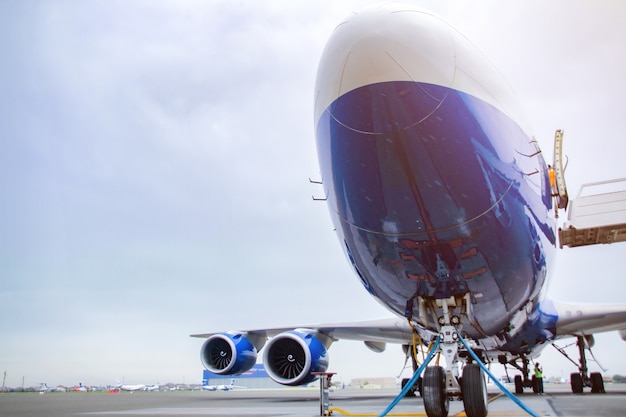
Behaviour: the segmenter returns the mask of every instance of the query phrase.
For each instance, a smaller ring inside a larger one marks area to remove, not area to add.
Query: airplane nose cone
[[[454,37],[449,26],[429,12],[406,8],[400,5],[386,5],[366,9],[350,17],[336,28],[327,45],[319,66],[316,86],[315,121],[339,96],[363,86],[394,81],[412,81],[450,87],[454,81],[456,66]],[[440,106],[446,96],[429,91],[432,98],[428,106],[423,106],[413,112],[409,118],[404,118],[404,123],[415,124],[425,119]],[[348,120],[342,120],[340,115],[332,114],[340,123],[356,130],[362,130],[363,126],[350,126]],[[401,129],[408,126],[393,126]],[[364,91],[364,94],[376,93]]]

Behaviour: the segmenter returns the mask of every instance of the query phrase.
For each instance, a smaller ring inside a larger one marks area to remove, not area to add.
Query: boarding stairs
[[[561,249],[565,246],[574,247],[601,244],[607,244],[626,241],[626,178],[584,184],[575,199],[571,200],[568,194],[564,176],[565,170],[563,164],[563,131],[558,129],[555,133],[554,145],[553,164],[548,166],[549,178],[555,205],[555,216],[559,216],[558,209],[567,210],[569,219],[558,230],[559,244]]]
[[[574,247],[598,244],[607,244],[626,241],[626,178],[585,184],[581,188],[577,197],[569,202],[568,213],[568,222],[558,230],[560,247]]]

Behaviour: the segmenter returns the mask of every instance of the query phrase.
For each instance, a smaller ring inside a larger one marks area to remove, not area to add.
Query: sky
[[[194,333],[382,318],[391,315],[365,292],[350,269],[334,234],[325,203],[311,199],[322,191],[308,179],[319,179],[313,127],[313,94],[317,65],[327,38],[342,19],[369,1],[12,1],[0,1],[0,307],[0,373],[6,372],[6,386],[52,384],[200,383],[202,368],[198,355],[203,340],[188,337]],[[564,128],[568,188],[574,197],[582,183],[625,177],[626,141],[620,127],[626,113],[626,3],[619,1],[421,1],[414,3],[435,12],[465,34],[496,65],[514,89],[548,161],[552,159],[553,131]],[[570,302],[625,303],[626,282],[622,264],[626,243],[562,250],[549,293],[552,298]],[[400,348],[391,344],[383,354],[372,353],[359,342],[339,341],[330,348],[330,370],[338,373],[336,379],[399,375],[405,362]],[[610,375],[626,372],[623,341],[614,333],[598,335],[594,354]],[[575,368],[548,346],[541,360],[545,375],[568,375]]]

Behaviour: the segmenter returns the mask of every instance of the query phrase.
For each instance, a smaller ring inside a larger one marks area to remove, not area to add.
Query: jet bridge
[[[577,197],[569,202],[568,223],[558,230],[560,249],[564,246],[574,247],[598,244],[606,244],[626,241],[626,178],[585,184],[581,188]]]

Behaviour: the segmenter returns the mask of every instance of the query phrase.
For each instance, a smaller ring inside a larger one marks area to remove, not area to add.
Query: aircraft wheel
[[[415,397],[416,395],[415,391],[415,387],[411,387],[413,388],[406,392],[406,397]],[[408,378],[404,378],[403,380],[402,378],[402,384],[401,384],[403,391],[408,381],[409,383],[409,379]]]
[[[472,363],[473,364],[466,365],[463,370],[463,377],[461,383],[465,413],[468,417],[486,417],[488,410],[488,400],[486,384],[482,370],[478,364]]]
[[[515,389],[515,393],[518,394],[523,394],[524,389],[523,380],[521,375],[516,375],[514,378]]]
[[[571,386],[572,392],[578,394],[583,393],[583,383],[582,376],[578,373],[572,373],[570,376]]]
[[[428,417],[447,417],[449,409],[449,399],[446,393],[446,378],[444,369],[439,366],[426,367],[424,375],[422,391],[423,389],[424,406]]]
[[[601,374],[596,372],[590,374],[591,386],[591,392],[594,393],[605,393],[604,382]]]

